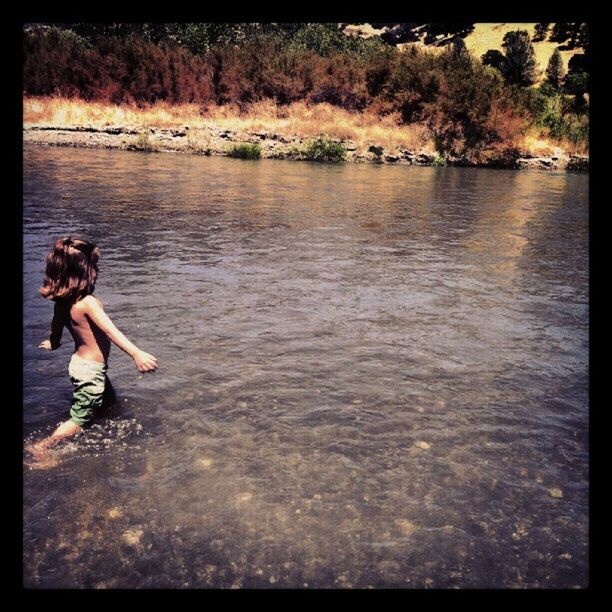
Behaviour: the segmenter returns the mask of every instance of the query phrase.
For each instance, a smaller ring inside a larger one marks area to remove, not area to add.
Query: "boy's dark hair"
[[[46,273],[43,285],[39,291],[42,296],[53,301],[64,300],[74,302],[94,292],[98,269],[97,265],[100,253],[98,247],[94,244],[85,240],[75,239],[69,237],[57,240],[47,258]]]

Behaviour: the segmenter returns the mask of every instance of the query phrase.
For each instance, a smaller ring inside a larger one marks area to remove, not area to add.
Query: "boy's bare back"
[[[120,332],[105,312],[101,301],[92,295],[88,295],[72,304],[55,303],[50,339],[41,344],[41,348],[56,349],[60,344],[63,328],[67,327],[75,343],[75,353],[83,359],[103,363],[107,361],[110,351],[111,341],[131,356],[140,372],[150,372],[157,369],[157,361],[155,357],[139,349]]]
[[[69,311],[58,313],[64,319],[64,324],[69,331],[75,343],[75,353],[84,359],[103,363],[107,361],[110,351],[110,341],[107,335],[88,317],[89,307],[93,299],[103,311],[102,302],[93,296],[89,295],[73,304]],[[61,307],[55,307],[61,311]]]

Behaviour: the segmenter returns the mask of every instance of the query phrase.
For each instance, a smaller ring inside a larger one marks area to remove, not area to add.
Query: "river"
[[[46,256],[55,238],[72,234],[98,242],[102,252],[96,294],[117,326],[135,343],[158,358],[159,371],[141,376],[128,356],[114,346],[108,370],[119,400],[112,413],[59,449],[60,465],[49,470],[24,470],[23,570],[25,587],[78,588],[323,588],[584,587],[588,585],[588,175],[559,172],[332,164],[26,146],[24,150],[24,331],[23,418],[25,439],[38,439],[68,416],[72,389],[66,369],[73,349],[68,332],[55,353],[36,349],[48,333],[53,305],[39,296]]]

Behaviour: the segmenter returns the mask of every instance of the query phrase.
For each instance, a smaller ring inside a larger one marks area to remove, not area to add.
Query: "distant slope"
[[[473,32],[465,38],[466,47],[478,57],[481,57],[487,50],[492,49],[502,50],[502,44],[504,35],[508,32],[515,30],[527,30],[533,40],[535,23],[483,23],[476,24]],[[536,57],[540,70],[544,71],[554,50],[563,44],[546,40],[539,42],[533,42]],[[570,50],[560,50],[566,71],[569,59],[574,55],[583,52],[582,48],[577,48]]]
[[[479,58],[490,49],[502,51],[503,36],[508,32],[516,30],[526,30],[533,39],[536,23],[476,23],[473,31],[464,38],[466,46],[475,56]],[[547,40],[533,43],[538,66],[542,73],[542,79],[550,57],[556,48],[562,47],[564,43],[557,43]],[[348,24],[343,31],[348,35],[367,37],[382,34],[390,28],[386,27],[374,28],[370,23],[364,24]],[[434,44],[424,44],[425,33],[421,33],[420,28],[414,28],[420,39],[415,43],[401,43],[396,46],[402,48],[409,44],[418,44],[434,49],[441,49],[440,44],[445,42],[442,36]],[[566,71],[570,59],[573,55],[584,52],[580,46],[570,50],[560,49]],[[548,36],[554,26],[551,22]]]

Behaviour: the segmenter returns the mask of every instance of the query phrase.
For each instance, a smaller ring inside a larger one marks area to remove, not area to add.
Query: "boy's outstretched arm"
[[[109,339],[121,349],[132,357],[137,367],[140,372],[151,372],[157,369],[157,361],[154,356],[141,350],[131,342],[127,338],[112,322],[97,299],[92,296],[87,296],[83,301],[86,316],[100,329],[109,337]]]
[[[57,302],[54,307],[54,314],[51,325],[50,338],[40,343],[38,347],[47,350],[56,350],[61,344],[61,339],[63,330],[65,323],[65,314],[61,309]]]

